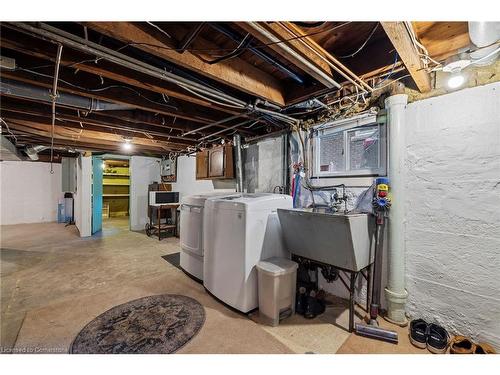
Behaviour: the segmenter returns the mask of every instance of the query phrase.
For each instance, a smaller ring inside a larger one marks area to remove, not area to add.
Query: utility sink
[[[334,213],[319,212],[305,209],[278,209],[278,214],[286,246],[289,251],[293,254],[350,271],[359,271],[373,263],[375,244],[375,226],[374,217],[368,214]]]

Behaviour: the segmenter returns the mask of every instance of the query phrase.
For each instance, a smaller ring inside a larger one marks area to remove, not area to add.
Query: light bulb
[[[129,151],[132,149],[132,145],[129,140],[128,143],[126,140],[125,143],[122,144],[122,148],[127,151]]]
[[[448,80],[447,84],[450,89],[454,89],[459,87],[463,85],[465,81],[465,78],[463,74],[459,72],[451,74]]]

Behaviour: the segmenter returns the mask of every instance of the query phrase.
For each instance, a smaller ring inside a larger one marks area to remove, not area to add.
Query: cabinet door
[[[210,149],[209,154],[209,177],[224,177],[224,147],[218,147],[213,149]]]
[[[196,179],[200,179],[207,178],[208,176],[208,150],[205,150],[197,152],[196,157]]]

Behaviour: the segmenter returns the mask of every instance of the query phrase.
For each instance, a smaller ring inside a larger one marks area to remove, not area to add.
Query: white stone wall
[[[500,349],[500,83],[462,90],[446,95],[408,104],[406,116],[406,169],[405,184],[406,228],[405,232],[407,289],[409,293],[407,311],[413,316],[440,323],[452,332],[469,335],[474,339],[488,341]]]
[[[1,209],[0,224],[7,225],[25,223],[33,223],[57,221],[57,214],[58,202],[63,196],[61,181],[61,164],[53,164],[54,173],[50,174],[50,163],[25,161],[3,161],[0,164],[1,185],[0,183]]]

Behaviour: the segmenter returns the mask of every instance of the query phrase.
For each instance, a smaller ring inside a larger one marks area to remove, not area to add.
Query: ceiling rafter
[[[408,71],[420,92],[427,92],[431,90],[431,82],[429,73],[425,69],[421,60],[417,52],[410,36],[403,22],[381,22],[382,26]]]
[[[177,52],[175,44],[167,44],[164,38],[159,39],[145,31],[139,24],[130,22],[84,22],[86,26],[101,33],[112,37],[126,43],[133,43],[135,47],[215,80],[252,95],[262,98],[279,105],[285,105],[284,99],[283,88],[280,82],[272,76],[256,68],[240,58],[236,58],[211,65],[207,63],[189,51]],[[191,42],[191,46],[196,49],[218,49],[217,45],[206,40],[200,36]],[[209,59],[212,57],[204,53],[198,53],[202,57]]]

